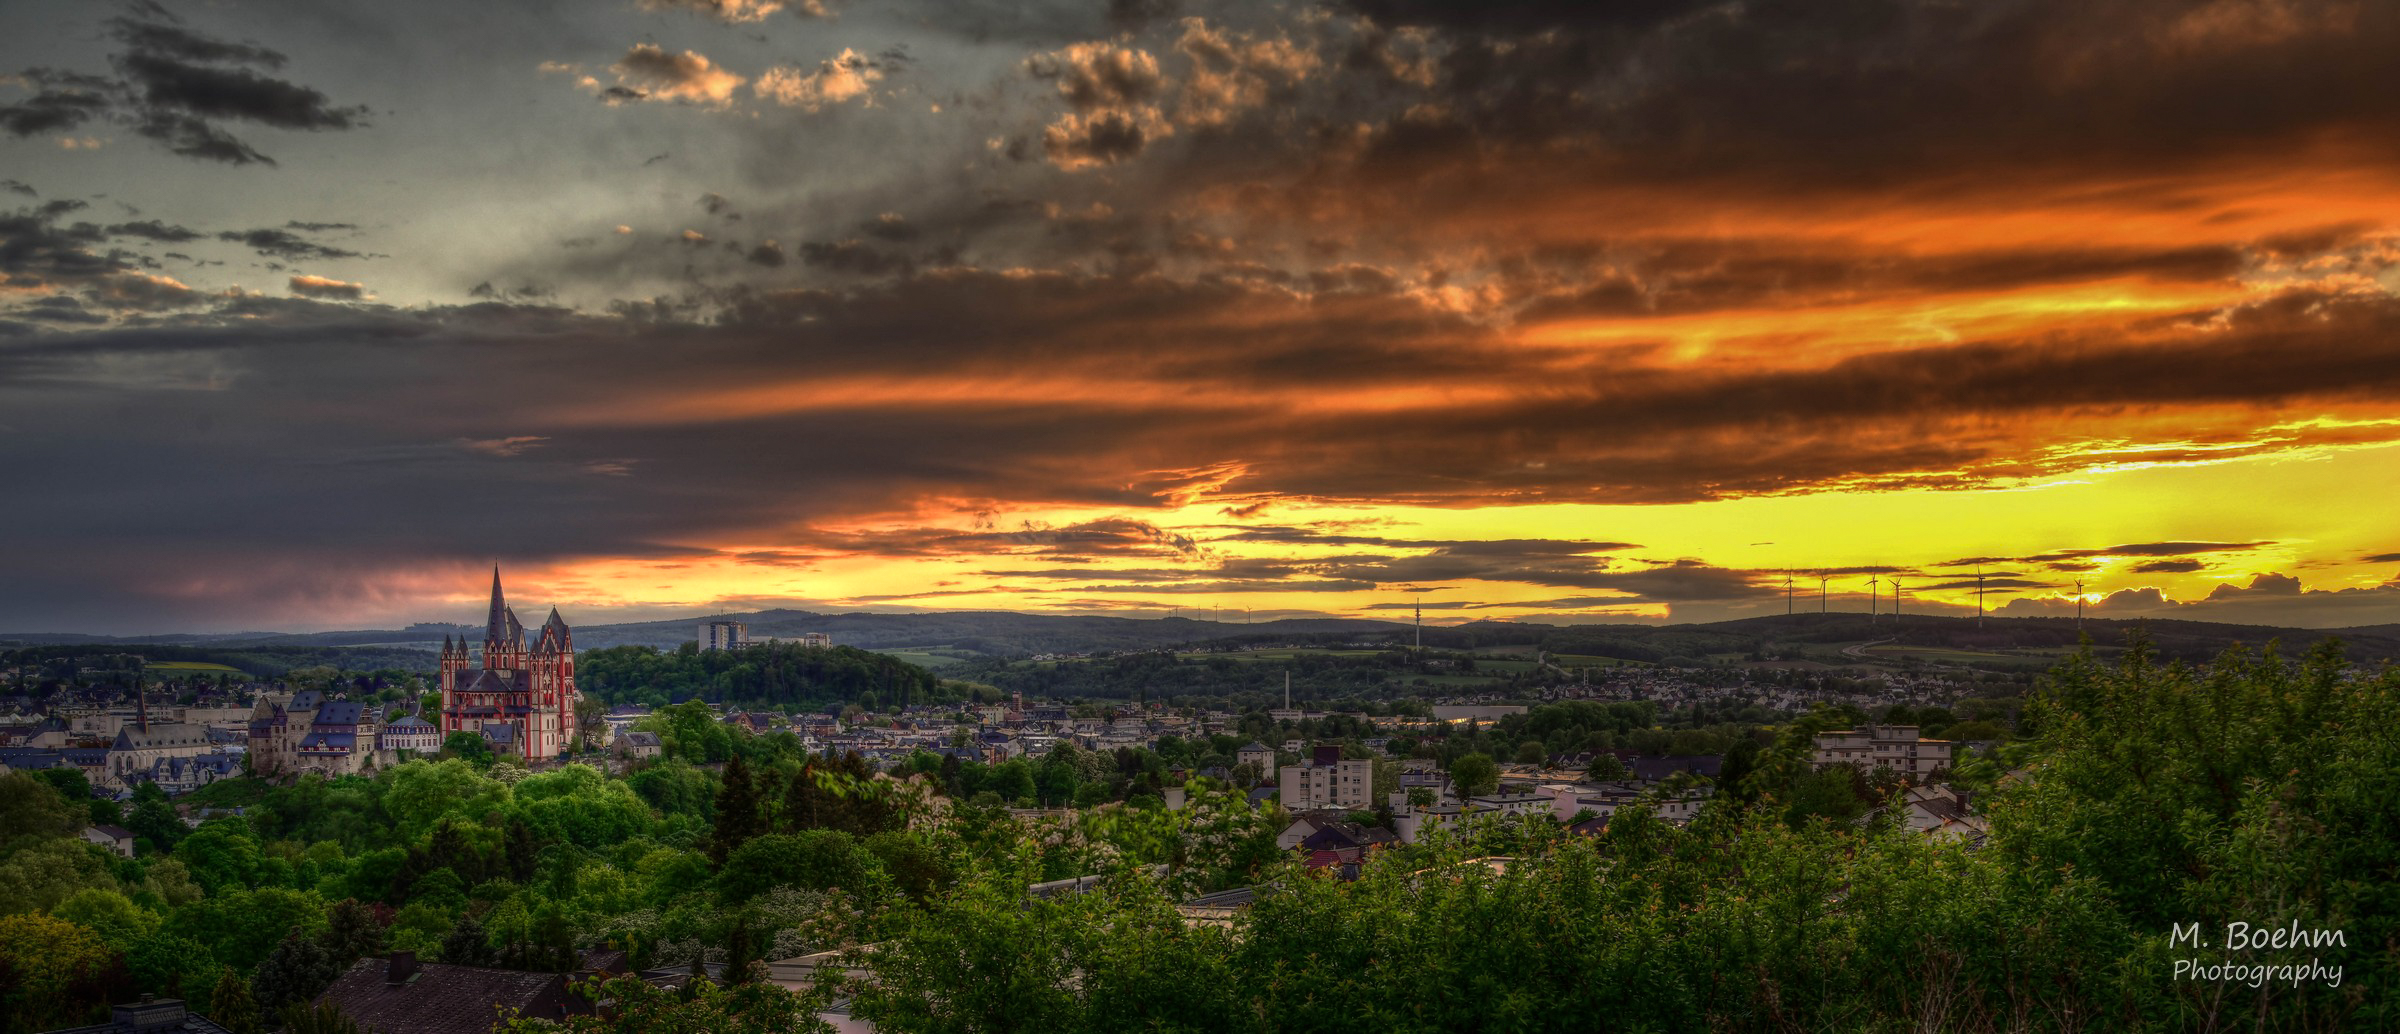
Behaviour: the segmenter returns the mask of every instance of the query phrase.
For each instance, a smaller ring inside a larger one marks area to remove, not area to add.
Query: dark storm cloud
[[[2360,563],[2400,563],[2400,552],[2369,555],[2361,558]]]
[[[118,57],[118,68],[140,92],[142,102],[153,107],[175,109],[205,118],[238,119],[289,130],[348,129],[355,125],[366,109],[336,107],[319,91],[250,71],[190,64],[169,55],[136,48]]]
[[[803,242],[800,246],[801,259],[805,265],[828,270],[867,276],[883,276],[912,270],[915,264],[908,257],[868,245],[855,239],[835,242]],[[773,262],[765,264],[780,264],[781,256],[778,248]]]
[[[1981,579],[1965,579],[1929,584],[1910,584],[1908,588],[1913,592],[1938,591],[1971,591],[1980,588],[1986,591],[2025,589],[2051,589],[2060,587],[2057,583],[2034,580],[2018,577],[2011,573],[1989,575]]]
[[[182,156],[234,164],[274,164],[273,160],[217,123],[230,120],[295,131],[343,130],[363,125],[364,106],[338,106],[317,90],[245,67],[281,68],[284,54],[255,44],[217,39],[182,26],[163,10],[145,6],[133,16],[110,18],[105,24],[108,35],[119,47],[109,58],[115,77],[42,69],[27,70],[22,77],[42,88],[32,98],[0,109],[0,128],[19,137],[74,128],[94,119],[108,118]]]
[[[54,295],[6,311],[7,316],[63,324],[104,324],[110,319],[106,314],[93,312],[72,296]]]
[[[2178,557],[2190,555],[2249,551],[2276,545],[2271,539],[2240,542],[2172,541],[2124,544],[2103,548],[2062,550],[2022,557],[1972,557],[1942,562],[1931,566],[1952,568],[1985,564],[2041,563],[2111,557]]]
[[[2246,145],[2263,137],[2294,138],[2312,124],[2390,124],[2400,105],[2352,84],[2385,80],[2399,67],[2400,16],[2380,5],[2294,4],[2276,8],[2141,2],[2097,5],[2059,0],[2024,0],[1966,7],[1913,0],[1839,0],[1832,4],[1769,1],[1755,4],[1635,3],[1566,18],[1563,4],[1501,5],[1493,12],[1409,2],[1363,5],[1371,18],[1429,28],[1448,46],[1431,92],[1452,104],[1452,123],[1485,140],[1591,139],[1616,160],[1647,171],[1722,169],[1783,177],[1816,176],[1888,181],[2007,155],[2019,169],[2059,159],[2097,164]]]
[[[0,106],[0,129],[19,137],[72,129],[111,110],[115,102],[109,94],[90,88],[46,88],[20,103]],[[27,78],[38,83],[50,77],[45,70],[35,69],[24,74]]]
[[[20,181],[12,179],[0,180],[0,188],[27,197],[39,197],[38,191],[29,185]]]
[[[1717,599],[1724,587],[1715,577],[1678,562],[1654,570],[1612,569],[1612,559],[1592,554],[1633,547],[1623,543],[1535,539],[1467,540],[1414,540],[1324,536],[1305,540],[1321,544],[1363,544],[1428,550],[1418,556],[1365,555],[1301,558],[1220,557],[1206,567],[1107,569],[1103,576],[1162,590],[1189,585],[1224,586],[1324,585],[1328,581],[1386,587],[1466,579],[1550,586],[1621,588],[1635,584],[1680,583],[1687,594],[1703,583],[1711,583],[1692,598]],[[982,570],[979,575],[1016,579],[1084,580],[1099,573],[1085,567]],[[1291,538],[1250,538],[1243,541],[1299,541]]]
[[[1114,517],[1059,527],[1025,526],[1010,530],[963,531],[943,528],[910,528],[871,532],[816,532],[809,536],[810,543],[821,548],[886,556],[980,555],[998,553],[1093,557],[1100,556],[1192,556],[1201,548],[1193,539],[1142,521]]]
[[[133,18],[111,18],[105,24],[118,41],[137,51],[188,61],[256,64],[267,68],[281,68],[288,60],[284,54],[252,44],[227,42],[193,33],[170,21],[174,16],[154,7],[147,12],[154,20],[147,21]]]
[[[1086,585],[1062,588],[1054,591],[1102,593],[1160,593],[1210,595],[1245,593],[1306,592],[1355,592],[1372,590],[1378,587],[1375,582],[1342,580],[1215,580],[1165,584],[1150,583]]]
[[[221,231],[215,235],[218,239],[237,243],[249,248],[261,255],[289,260],[360,258],[360,252],[320,244],[285,230],[267,228],[239,231]]]
[[[2135,565],[2130,569],[2136,573],[2189,573],[2201,570],[2205,565],[2200,561],[2186,558],[2150,561]]]
[[[87,247],[94,239],[54,225],[55,215],[21,209],[0,216],[0,274],[5,274],[12,286],[34,286],[44,283],[68,282],[129,267],[124,261],[96,254]]]
[[[178,243],[202,239],[207,235],[185,227],[167,224],[156,219],[110,225],[105,232],[115,236],[129,236],[165,243]]]
[[[1565,294],[1542,298],[1523,308],[1519,318],[1533,320],[1594,316],[1680,315],[1748,307],[1787,307],[1846,302],[1867,294],[1887,297],[1914,293],[1985,292],[2140,276],[2155,281],[2204,282],[2225,280],[2243,269],[2246,259],[2240,247],[2216,246],[2147,250],[2121,249],[2025,249],[1940,256],[1906,256],[1887,253],[1826,254],[1802,242],[1751,241],[1738,243],[1674,242],[1636,246],[1619,260],[1635,272],[1609,276]]]

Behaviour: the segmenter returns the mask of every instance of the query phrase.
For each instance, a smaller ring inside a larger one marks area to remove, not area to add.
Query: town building
[[[1919,780],[1947,770],[1951,765],[1953,744],[1947,740],[1926,739],[1919,736],[1919,727],[1914,725],[1874,725],[1863,729],[1826,731],[1817,734],[1815,764],[1818,770],[1847,763],[1868,771],[1883,768]]]
[[[368,1034],[485,1034],[495,1026],[495,1011],[534,1020],[555,1021],[594,1010],[590,1001],[570,991],[570,984],[595,974],[588,969],[573,973],[533,972],[416,961],[413,952],[399,951],[382,958],[369,956],[356,962],[316,999],[317,1004],[331,1004]]]
[[[746,626],[741,622],[728,619],[719,619],[702,623],[699,627],[699,649],[703,651],[717,651],[741,649],[751,645]]]
[[[378,749],[390,751],[438,751],[441,747],[444,736],[439,727],[417,715],[406,715],[383,724],[377,738]]]
[[[1323,808],[1357,811],[1372,809],[1373,763],[1368,760],[1344,760],[1337,745],[1320,745],[1300,764],[1281,768],[1279,781],[1280,801],[1287,810],[1296,811]]]
[[[574,679],[575,660],[570,630],[554,607],[539,631],[538,641],[528,644],[524,628],[504,599],[499,572],[495,566],[480,666],[463,641],[453,645],[446,635],[440,662],[442,736],[458,732],[478,732],[500,750],[531,763],[554,759],[566,749],[574,728],[578,695]]]
[[[1236,765],[1257,765],[1257,771],[1263,775],[1275,768],[1275,751],[1263,743],[1254,740],[1236,750]]]
[[[252,711],[246,744],[253,774],[272,777],[312,771],[330,775],[356,774],[373,767],[376,761],[376,716],[362,703],[326,699],[320,691],[305,690],[290,694],[261,693]]]

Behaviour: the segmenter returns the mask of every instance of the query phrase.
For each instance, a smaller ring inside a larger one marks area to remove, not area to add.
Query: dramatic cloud
[[[1416,0],[855,6],[842,13],[790,0],[657,0],[524,11],[440,0],[401,9],[342,1],[301,19],[243,6],[105,11],[34,0],[41,38],[0,41],[0,142],[12,150],[0,249],[0,464],[31,484],[0,532],[44,547],[0,565],[30,623],[218,615],[223,598],[275,600],[267,615],[403,614],[498,554],[597,608],[779,598],[1127,612],[1219,602],[1351,614],[1424,595],[1454,617],[1666,621],[1777,612],[1784,568],[1824,574],[1834,606],[1903,579],[1909,606],[1961,614],[1982,586],[2009,613],[2112,612],[2388,623],[2393,555],[2374,490],[2400,473],[2400,95],[2400,7],[2325,0],[2061,0],[1450,4]],[[200,160],[295,167],[233,185],[148,143]],[[526,94],[533,68],[580,90]],[[117,485],[179,500],[166,515]]]
[[[288,279],[288,289],[295,296],[324,300],[345,301],[358,301],[367,298],[365,286],[360,283],[343,281],[310,275],[295,275]]]
[[[708,57],[689,50],[673,55],[657,45],[644,43],[633,46],[610,69],[617,83],[605,88],[588,76],[582,82],[611,103],[639,100],[661,100],[721,108],[731,105],[735,92],[746,79],[714,64]]]
[[[762,74],[754,86],[756,94],[786,107],[796,107],[811,113],[851,100],[870,97],[874,84],[883,78],[883,70],[867,58],[853,50],[845,48],[840,55],[819,63],[814,69],[782,67],[773,68]]]
[[[815,18],[828,18],[832,15],[822,0],[800,0],[787,4],[785,0],[639,0],[640,8],[651,11],[688,10],[732,23],[750,23],[762,21],[775,13],[788,9],[799,15]]]
[[[343,130],[363,125],[365,107],[336,105],[323,92],[243,66],[279,69],[288,62],[283,53],[252,44],[220,40],[174,23],[163,10],[152,5],[139,8],[139,16],[108,18],[105,32],[120,47],[109,58],[115,77],[31,68],[20,76],[39,90],[24,102],[0,107],[0,129],[19,137],[72,129],[97,119],[110,119],[182,156],[235,164],[274,164],[273,160],[218,124],[230,120],[295,131]]]
[[[217,239],[238,243],[262,255],[289,260],[356,258],[361,256],[358,252],[316,243],[286,230],[276,229],[253,229],[244,231],[221,231],[216,235]]]

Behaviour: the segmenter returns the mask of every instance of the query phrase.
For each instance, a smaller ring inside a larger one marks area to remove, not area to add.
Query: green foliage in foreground
[[[1026,903],[1009,882],[983,881],[922,907],[904,906],[898,936],[856,956],[873,976],[849,988],[857,1015],[891,1030],[1476,1031],[2111,1031],[2400,1029],[2400,739],[2400,676],[2355,678],[2329,648],[2298,664],[2236,652],[2205,672],[2154,666],[2138,644],[2113,671],[2077,657],[2051,676],[2032,707],[2041,738],[2023,748],[2022,769],[1990,796],[1991,837],[1980,846],[1931,840],[1888,821],[1789,823],[1782,795],[1805,778],[1805,724],[1767,753],[1744,788],[1682,830],[1627,810],[1598,841],[1563,839],[1547,826],[1490,829],[1474,842],[1392,854],[1348,885],[1286,868],[1253,908],[1227,926],[1192,925],[1138,872],[1083,898]],[[2213,944],[2231,922],[2342,931],[2345,947],[2246,952],[2171,946],[2171,923],[2198,923]],[[2343,966],[2340,986],[2177,981],[2176,959]],[[1515,856],[1500,872],[1475,858],[1498,851]]]

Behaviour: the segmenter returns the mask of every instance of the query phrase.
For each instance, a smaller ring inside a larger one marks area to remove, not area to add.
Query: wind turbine
[[[1874,617],[1879,616],[1879,605],[1880,601],[1879,588],[1881,581],[1879,576],[1870,576],[1870,612],[1871,624]]]
[[[1976,575],[1977,587],[1975,591],[1978,603],[1978,617],[1977,626],[1979,630],[1983,625],[1985,598],[1984,575],[1979,566]]]
[[[1829,598],[1827,592],[1827,588],[1829,576],[1826,571],[1820,569],[1820,614],[1829,613]]]
[[[2076,587],[2077,617],[2077,627],[2081,629],[2083,622],[2083,611],[2085,599],[2083,594],[2084,584],[2084,579],[2078,578],[2075,583]]]

